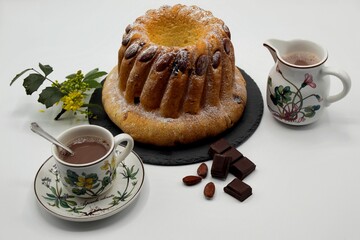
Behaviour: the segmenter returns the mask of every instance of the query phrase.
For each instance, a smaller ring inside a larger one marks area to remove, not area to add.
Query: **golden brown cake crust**
[[[211,13],[196,6],[187,6],[179,4],[173,6],[164,6],[158,9],[151,10],[126,27],[118,54],[118,64],[111,72],[105,81],[102,94],[105,111],[113,122],[125,132],[131,135],[136,141],[161,146],[169,146],[191,143],[208,137],[215,136],[233,126],[242,116],[247,100],[246,85],[245,81],[239,70],[235,66],[235,56],[229,29],[222,20],[215,17]]]
[[[162,118],[157,111],[147,112],[139,105],[135,105],[127,104],[122,93],[118,87],[118,70],[116,65],[108,75],[104,84],[102,96],[104,108],[111,120],[120,128],[125,132],[129,134],[137,141],[144,143],[162,146],[171,146],[190,143],[209,137],[217,135],[234,125],[242,116],[247,101],[246,82],[238,69],[235,70],[234,95],[239,97],[238,102],[231,99],[226,99],[220,103],[220,105],[216,107],[207,106],[196,115],[185,113],[178,118]]]

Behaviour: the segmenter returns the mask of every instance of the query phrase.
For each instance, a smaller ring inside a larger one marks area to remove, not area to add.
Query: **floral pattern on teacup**
[[[116,175],[116,167],[115,158],[112,158],[111,163],[106,160],[102,166],[101,165],[101,170],[106,171],[104,178],[100,179],[96,173],[88,173],[90,174],[83,173],[80,175],[72,170],[68,169],[64,178],[67,184],[72,187],[72,192],[78,196],[82,196],[86,195],[91,196],[96,196],[102,193],[107,186],[112,182]]]
[[[122,175],[123,179],[126,179],[126,183],[123,191],[117,190],[116,194],[106,195],[97,196],[97,198],[87,199],[87,200],[79,198],[75,195],[70,194],[63,190],[62,185],[60,181],[60,176],[56,164],[55,164],[49,169],[49,173],[54,176],[47,176],[41,179],[42,185],[49,190],[42,197],[47,201],[48,205],[59,209],[63,209],[74,214],[81,216],[92,216],[99,212],[103,212],[109,210],[118,205],[122,202],[128,201],[128,199],[132,197],[134,190],[138,183],[138,179],[139,168],[135,169],[135,165],[128,167],[125,163],[121,163],[121,168],[124,170],[118,174]],[[96,202],[101,201],[109,198],[109,202],[106,206],[88,207],[89,206],[93,206]]]

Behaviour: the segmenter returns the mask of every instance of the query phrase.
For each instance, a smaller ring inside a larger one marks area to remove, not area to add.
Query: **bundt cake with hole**
[[[138,142],[160,146],[171,146],[191,143],[209,137],[218,135],[235,124],[242,116],[247,100],[246,83],[238,68],[235,67],[235,57],[229,29],[223,21],[213,16],[211,12],[202,9],[196,6],[186,6],[178,4],[174,6],[164,6],[158,9],[147,11],[145,15],[137,18],[135,22],[126,27],[118,54],[118,63],[106,78],[102,92],[102,99],[105,110],[111,120],[123,131],[129,134]]]

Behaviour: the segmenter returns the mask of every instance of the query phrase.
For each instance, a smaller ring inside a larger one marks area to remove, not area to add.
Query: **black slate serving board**
[[[173,147],[158,147],[135,142],[134,151],[140,156],[144,163],[158,165],[165,165],[170,166],[190,164],[210,160],[208,153],[209,145],[217,140],[224,137],[232,146],[237,147],[244,142],[255,132],[261,121],[263,114],[264,105],[261,93],[257,85],[254,81],[244,70],[240,69],[247,83],[247,92],[248,97],[246,107],[242,117],[236,125],[216,137],[203,140],[192,144]],[[99,125],[108,129],[114,136],[122,132],[108,117],[105,111],[101,108],[92,106],[88,109],[95,114],[97,118],[88,119],[90,124]],[[101,89],[96,89],[92,95],[90,100],[90,104],[97,104],[102,106],[101,95]]]

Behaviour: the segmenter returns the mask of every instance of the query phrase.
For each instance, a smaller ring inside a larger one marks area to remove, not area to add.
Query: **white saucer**
[[[59,180],[56,164],[53,157],[48,158],[42,165],[35,176],[34,185],[35,194],[40,205],[47,211],[55,216],[65,220],[80,222],[94,221],[111,216],[123,210],[133,202],[139,194],[143,185],[145,172],[142,160],[133,150],[126,159],[119,166],[117,170],[117,176],[110,190],[98,197],[88,199],[80,198],[66,191]]]

